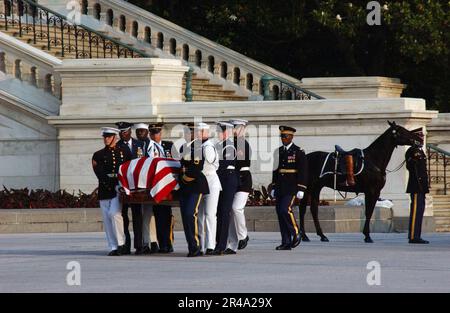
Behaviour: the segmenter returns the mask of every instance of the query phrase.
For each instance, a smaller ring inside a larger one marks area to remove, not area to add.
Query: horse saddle
[[[337,173],[342,175],[346,175],[350,172],[357,174],[362,170],[364,163],[364,154],[362,150],[357,148],[346,152],[343,148],[338,145],[335,145],[335,150],[334,159],[338,158],[337,159]],[[351,156],[353,164],[353,168],[350,170],[348,167],[348,160],[347,162],[349,156]]]
[[[354,149],[350,151],[346,151],[339,146],[337,144],[335,147],[335,152],[329,153],[324,162],[322,168],[320,176],[321,178],[327,175],[334,175],[336,170],[337,176],[352,176],[357,175],[363,170],[364,166],[364,154],[362,150],[358,149]],[[349,162],[349,157],[351,157],[351,162]]]

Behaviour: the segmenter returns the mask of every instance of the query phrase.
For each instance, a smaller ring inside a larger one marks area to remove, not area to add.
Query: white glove
[[[270,194],[271,198],[275,198],[275,191],[276,190],[272,189]]]
[[[304,192],[302,191],[298,191],[297,195],[296,196],[299,200],[303,198],[304,196]]]

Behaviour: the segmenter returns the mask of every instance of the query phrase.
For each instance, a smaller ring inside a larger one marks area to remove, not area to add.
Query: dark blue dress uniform
[[[189,252],[188,257],[201,256],[198,228],[198,209],[203,195],[209,193],[209,188],[206,178],[202,172],[204,161],[202,154],[201,141],[194,140],[188,144],[182,146],[180,151],[181,161],[181,170],[179,183],[180,185],[180,208],[184,230],[188,246]]]
[[[217,241],[214,253],[219,255],[224,253],[227,246],[231,212],[234,197],[239,185],[239,177],[236,171],[236,149],[232,140],[228,139],[217,144],[216,148],[220,156],[219,165],[217,172],[222,188],[222,190],[219,197],[217,211],[217,235],[216,237]]]
[[[125,254],[129,254],[131,247],[131,237],[129,229],[130,220],[128,214],[128,208],[131,207],[133,227],[134,239],[134,247],[138,253],[143,249],[142,223],[143,219],[142,212],[142,208],[141,204],[131,204],[124,203],[122,207],[122,214],[124,222],[124,231],[126,240],[125,243]],[[128,151],[131,155],[133,159],[144,156],[144,143],[136,139],[132,138],[131,143],[132,146],[130,150],[129,144],[122,140],[121,140],[116,144],[124,150]]]
[[[236,170],[239,174],[239,182],[238,191],[244,192],[248,192],[248,193],[252,192],[252,185],[253,187],[252,176],[250,171],[251,161],[251,148],[249,142],[243,137],[238,137],[234,136],[234,143],[235,145],[237,158],[236,163]]]
[[[174,217],[172,211],[172,207],[165,205],[154,205],[153,208],[155,216],[155,220],[157,232],[157,235],[160,251],[166,253],[173,252],[173,245],[174,237],[173,233],[174,225]],[[172,152],[173,142],[169,141],[162,141],[161,144],[164,150],[165,156],[168,158],[172,158]]]
[[[115,198],[117,194],[115,188],[118,184],[118,180],[117,175],[120,165],[132,159],[132,157],[129,151],[121,148],[116,145],[114,148],[106,147],[94,153],[92,158],[94,171],[99,181],[98,190],[98,200],[105,200]]]
[[[429,183],[427,171],[427,159],[423,150],[418,146],[413,146],[408,149],[405,155],[407,169],[409,172],[409,178],[407,188],[407,193],[410,193],[411,201],[409,228],[409,233],[408,238],[413,243],[428,243],[421,240],[422,222],[425,209],[425,204],[426,194],[429,193]]]
[[[295,216],[292,209],[296,196],[299,191],[305,192],[307,187],[308,167],[307,160],[305,152],[293,143],[289,147],[281,146],[275,153],[275,162],[279,164],[273,172],[272,185],[276,199],[276,210],[279,222],[282,240],[282,245],[289,248],[293,243],[293,239],[300,240],[299,228],[297,224]]]

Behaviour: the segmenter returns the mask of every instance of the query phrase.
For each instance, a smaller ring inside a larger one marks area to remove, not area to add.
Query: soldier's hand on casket
[[[304,192],[302,191],[298,191],[296,196],[299,200],[303,199],[304,195]]]

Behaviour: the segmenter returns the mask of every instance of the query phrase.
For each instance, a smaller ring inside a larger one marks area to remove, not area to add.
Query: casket
[[[174,206],[178,206],[178,201],[177,190],[179,189],[178,178],[181,165],[180,162],[171,158],[138,158],[125,163],[120,166],[118,174],[120,198],[123,203],[138,204],[156,204]]]
[[[147,204],[158,205],[175,206],[179,206],[179,197],[177,191],[173,191],[169,193],[167,197],[163,199],[158,202],[156,202],[154,198],[150,196],[149,190],[145,189],[136,190],[129,192],[131,193],[127,195],[123,189],[120,190],[120,199],[122,203],[135,204]]]

